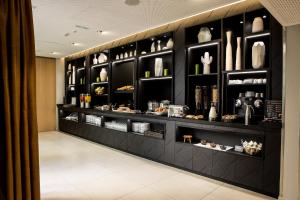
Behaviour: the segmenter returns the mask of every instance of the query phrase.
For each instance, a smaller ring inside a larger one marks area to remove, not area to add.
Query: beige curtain
[[[31,0],[0,0],[0,193],[2,193],[2,198],[9,200],[40,200],[39,177],[38,142],[36,113],[35,60],[35,50],[33,24],[32,13]]]

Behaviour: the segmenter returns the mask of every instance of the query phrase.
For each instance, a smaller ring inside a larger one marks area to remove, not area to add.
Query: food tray
[[[217,143],[215,148],[212,148],[210,145],[210,143],[208,143],[205,145],[204,145],[200,143],[196,143],[198,144],[194,144],[195,146],[211,149],[225,152],[234,148],[231,146],[225,146],[226,148],[226,150],[223,150],[221,149],[219,143],[218,145]]]

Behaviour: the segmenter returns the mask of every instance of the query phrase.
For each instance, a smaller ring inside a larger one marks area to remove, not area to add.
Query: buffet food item
[[[211,141],[210,146],[213,148],[217,147],[216,146],[216,144],[212,142]]]
[[[96,95],[103,95],[104,93],[105,88],[103,87],[98,87],[94,90]]]
[[[117,88],[117,91],[133,91],[134,90],[134,86],[132,85],[128,85],[124,86]]]
[[[201,144],[204,145],[208,144],[207,143],[207,141],[205,140],[201,140]]]
[[[199,120],[204,119],[204,116],[202,115],[186,115],[185,118],[190,119]]]
[[[224,115],[223,117],[222,115],[222,120],[225,122],[232,122],[236,120],[237,119],[237,115]]]
[[[245,153],[249,154],[250,155],[254,155],[259,153],[262,149],[262,143],[257,143],[256,141],[252,141],[252,139],[250,142],[244,141],[242,141],[242,143]]]
[[[109,105],[103,105],[101,106],[95,106],[95,109],[102,110],[103,111],[107,111],[111,109],[111,106]]]
[[[219,145],[220,149],[222,150],[226,150],[226,146],[224,145]]]

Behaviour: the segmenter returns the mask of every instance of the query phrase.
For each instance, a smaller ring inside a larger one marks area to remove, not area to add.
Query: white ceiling
[[[289,26],[293,25],[300,24],[300,0],[260,0],[261,2],[272,14],[283,26]]]
[[[214,8],[238,1],[239,0],[140,0],[140,4],[136,6],[129,6],[125,4],[125,0],[32,0],[33,8],[34,25],[35,33],[36,53],[38,56],[51,57],[63,57],[82,50],[86,49],[135,33],[186,17]],[[80,46],[73,46],[72,42],[80,43]],[[103,30],[103,34],[99,35],[96,30]],[[51,55],[50,52],[59,52],[59,55]],[[79,28],[75,26],[77,25],[89,28],[87,29]],[[64,35],[69,32],[69,37]]]

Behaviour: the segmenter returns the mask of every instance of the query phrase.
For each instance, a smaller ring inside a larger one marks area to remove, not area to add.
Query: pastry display
[[[224,145],[219,145],[220,149],[222,150],[226,150],[226,146]]]
[[[207,141],[205,140],[201,140],[201,144],[204,145],[208,144],[207,143]]]
[[[190,119],[199,120],[204,119],[204,116],[202,115],[186,115],[185,118]]]
[[[134,90],[134,86],[130,85],[125,85],[127,86],[124,86],[117,88],[117,91],[133,91]]]
[[[216,146],[216,144],[212,142],[213,143],[209,143],[212,148],[215,148]]]
[[[105,111],[107,111],[111,109],[111,106],[109,105],[104,105],[100,106],[95,106],[95,109]]]
[[[245,153],[249,154],[250,155],[255,155],[259,153],[262,149],[262,145],[263,147],[262,143],[258,143],[254,141],[251,140],[250,142],[244,141],[242,141],[242,143]]]
[[[100,95],[99,96],[104,94],[104,92],[105,88],[103,87],[98,87],[94,90],[96,95]]]
[[[222,115],[222,120],[225,122],[232,122],[236,120],[237,119],[237,115],[224,115],[223,117]]]

